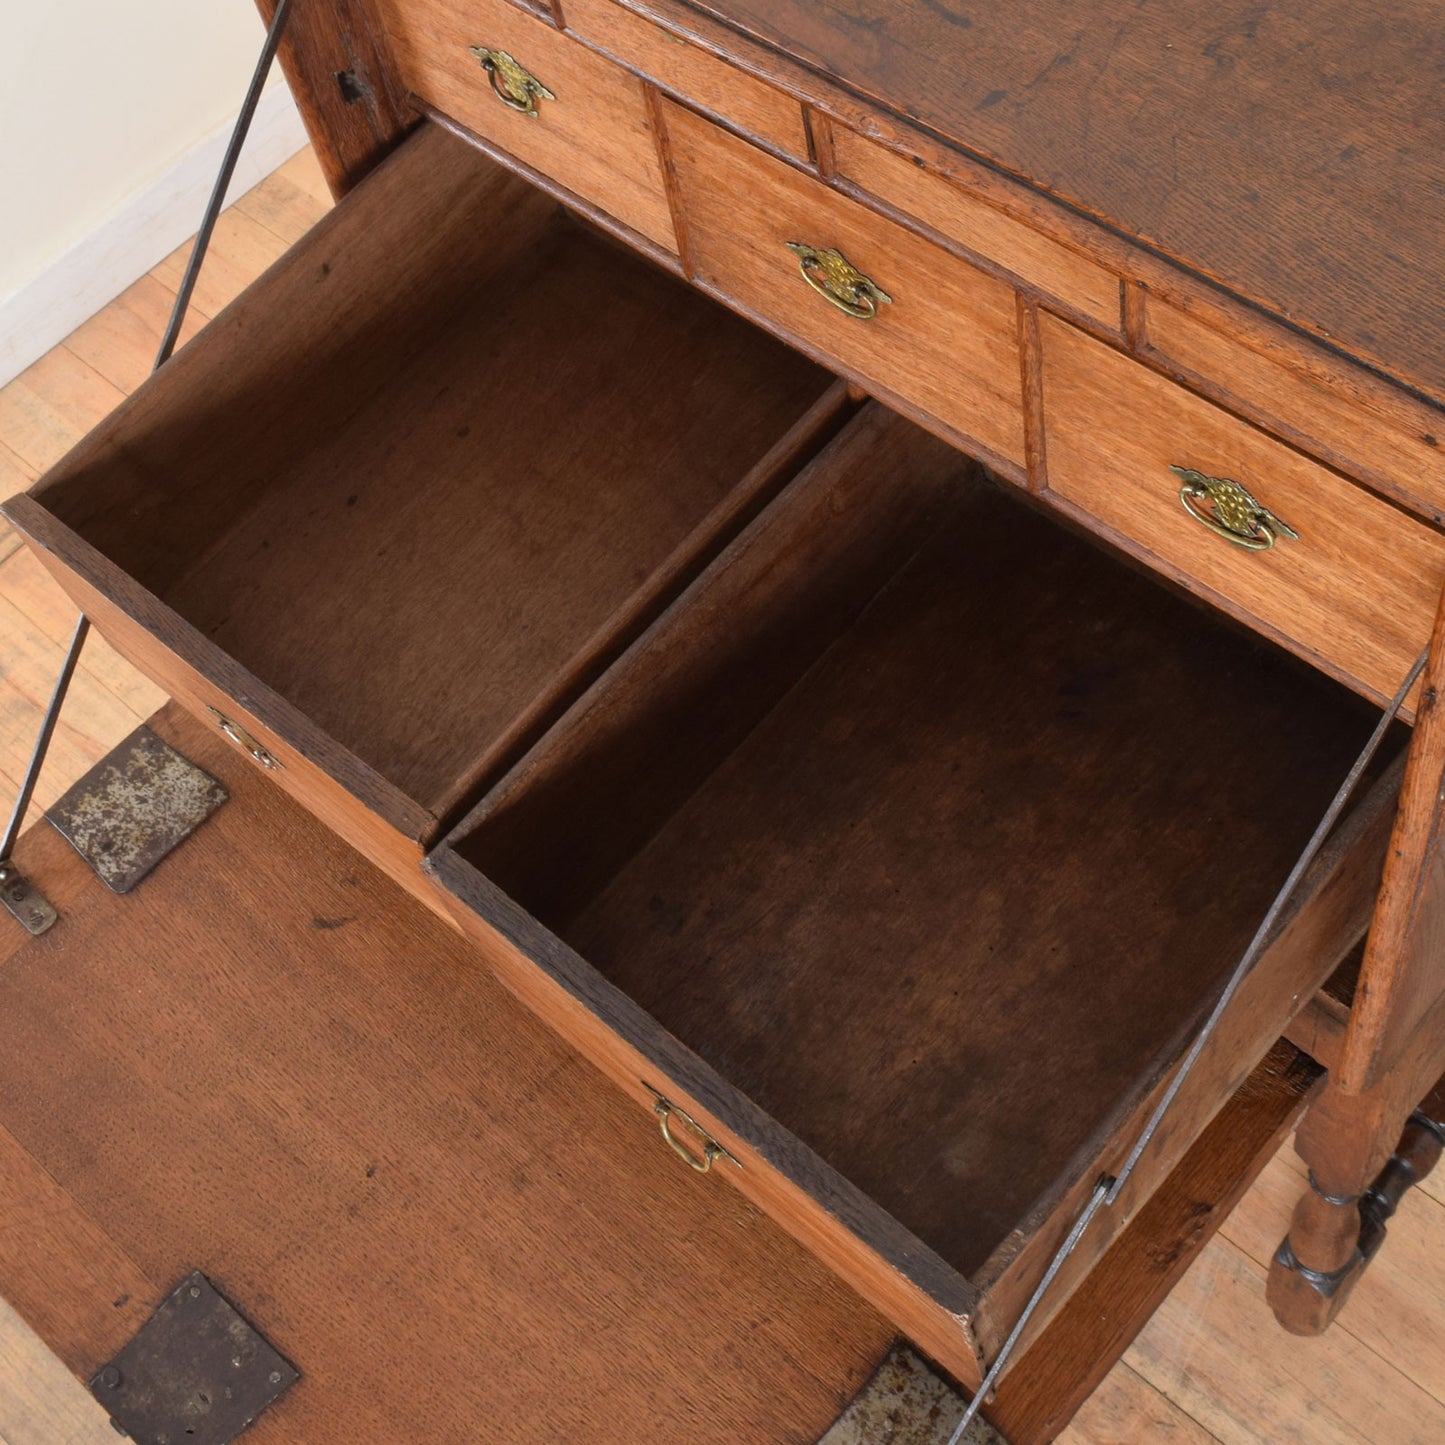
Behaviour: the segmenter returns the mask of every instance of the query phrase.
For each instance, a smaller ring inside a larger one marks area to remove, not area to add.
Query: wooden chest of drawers
[[[1434,402],[1236,302],[1146,248],[955,150],[821,77],[801,42],[776,63],[762,22],[729,31],[689,6],[573,0],[563,15],[505,0],[372,0],[372,40],[388,69],[371,103],[376,130],[411,106],[429,118],[306,239],[7,514],[120,651],[244,748],[287,791],[461,930],[507,985],[656,1117],[674,1152],[753,1197],[968,1386],[977,1384],[1095,1183],[1119,1163],[1364,737],[1430,638],[1445,572]],[[1041,1327],[1370,926],[1404,764],[1394,762],[1363,792],[1301,890],[1121,1203],[1069,1261]],[[1415,866],[1434,829],[1421,727],[1411,751],[1392,869]],[[378,154],[329,116],[339,102],[292,64],[319,126],[352,151],[337,176]],[[1399,1100],[1445,1060],[1431,1035]],[[1439,658],[1403,716],[1433,709]]]

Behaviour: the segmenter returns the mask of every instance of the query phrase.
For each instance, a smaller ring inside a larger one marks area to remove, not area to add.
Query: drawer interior
[[[1014,1231],[1028,1232],[1176,1057],[1242,950],[1376,716],[1348,691],[1182,599],[1038,514],[958,454],[873,406],[824,452],[475,811],[451,845],[701,1058],[962,1273],[976,1274]]]
[[[780,483],[782,466],[833,386],[828,374],[647,261],[575,220],[554,201],[443,131],[426,128],[38,489],[39,501],[210,641],[439,818],[642,626]]]

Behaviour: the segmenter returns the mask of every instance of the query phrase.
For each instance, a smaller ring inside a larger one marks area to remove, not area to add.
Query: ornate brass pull
[[[510,108],[534,118],[538,117],[537,102],[541,100],[556,101],[556,96],[507,52],[473,45],[469,50],[488,74],[493,91],[502,102]]]
[[[673,1104],[649,1085],[644,1085],[653,1096],[662,1136],[668,1148],[696,1172],[705,1174],[710,1172],[717,1158],[726,1158],[740,1167],[740,1161],[714,1139],[688,1114]],[[681,1140],[673,1131],[672,1122],[674,1118],[679,1119],[696,1140],[701,1152],[696,1152]]]
[[[788,249],[798,258],[800,272],[809,285],[832,304],[848,315],[858,319],[871,320],[877,317],[880,304],[892,304],[893,298],[852,265],[837,248],[819,250],[802,242],[786,242]]]
[[[1170,469],[1182,479],[1179,495],[1184,508],[1191,516],[1214,532],[1237,546],[1254,551],[1270,550],[1279,539],[1298,540],[1299,534],[1266,508],[1237,481],[1207,476],[1197,471],[1174,465]]]
[[[268,770],[284,769],[284,764],[264,747],[244,729],[212,706],[207,709],[216,721],[219,730],[263,767]]]

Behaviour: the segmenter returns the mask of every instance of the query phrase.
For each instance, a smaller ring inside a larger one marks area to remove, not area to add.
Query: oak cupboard
[[[1445,979],[1439,963],[1441,469],[1440,220],[1427,203],[1381,235],[1392,189],[1439,174],[1422,5],[1385,36],[1333,0],[1247,23],[1235,5],[1186,7],[1169,28],[1122,5],[1058,55],[1056,3],[972,24],[920,0],[694,5],[688,0],[348,0],[300,18],[282,55],[342,204],[6,515],[113,642],[262,773],[453,925],[502,982],[636,1101],[699,1191],[736,1186],[964,1386],[977,1386],[1096,1181],[1117,1168],[1376,718],[1428,644],[1426,673],[1119,1201],[1068,1260],[991,1411],[1019,1439],[1049,1439],[1158,1295],[1137,1286],[1124,1322],[1040,1404],[1028,1387],[1087,1346],[1091,1312],[1198,1177],[1225,1203],[1314,1093],[1299,1137],[1315,1182],[1275,1263],[1270,1295],[1289,1329],[1323,1329],[1379,1243],[1368,1192],[1445,1064]],[[1311,159],[1319,134],[1384,135],[1412,144]],[[1340,68],[1329,98],[1298,56],[1304,26]],[[1261,1069],[1280,1084],[1267,1111],[1249,1103]],[[1391,98],[1365,84],[1372,63],[1402,78]]]

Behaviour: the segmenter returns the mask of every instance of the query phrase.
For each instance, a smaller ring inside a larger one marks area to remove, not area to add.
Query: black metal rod
[[[80,659],[82,649],[90,628],[89,620],[82,615],[78,621],[48,706],[18,795],[0,845],[0,864],[8,862],[17,841],[57,725],[64,700]]]
[[[249,87],[206,207],[155,363],[156,370],[166,363],[174,352],[200,269],[225,201],[227,192],[289,18],[293,0],[281,0],[273,17]]]

